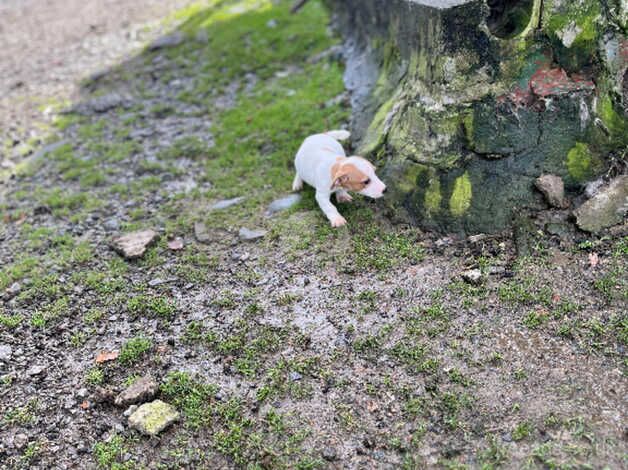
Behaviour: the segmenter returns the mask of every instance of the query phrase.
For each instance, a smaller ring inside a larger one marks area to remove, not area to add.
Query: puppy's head
[[[385,184],[379,179],[375,173],[375,167],[369,162],[361,157],[353,156],[348,158],[340,160],[332,166],[331,172],[332,180],[332,189],[337,189],[342,188],[346,190],[358,193],[375,199],[383,196],[387,189]]]

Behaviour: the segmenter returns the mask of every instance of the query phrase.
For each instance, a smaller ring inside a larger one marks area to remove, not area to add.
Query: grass
[[[122,365],[131,365],[140,361],[152,348],[153,344],[151,339],[141,336],[137,336],[127,341],[121,348],[119,356],[119,360]]]
[[[174,315],[176,311],[176,306],[172,300],[162,296],[143,295],[143,294],[129,299],[127,303],[128,310],[134,315],[153,315],[170,320]]]

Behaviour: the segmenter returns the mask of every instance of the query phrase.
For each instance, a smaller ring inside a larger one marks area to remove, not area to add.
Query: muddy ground
[[[149,35],[137,41],[160,41],[133,54],[119,16],[98,3],[61,43],[46,43],[64,58],[58,88],[45,88],[44,45],[28,41],[28,54],[20,73],[0,74],[4,89],[15,79],[26,83],[5,94],[2,109],[11,109],[23,135],[39,132],[27,149],[11,126],[2,121],[6,167],[0,190],[0,468],[457,468],[621,468],[626,465],[626,344],[628,340],[627,226],[593,237],[574,228],[568,211],[549,211],[524,218],[515,234],[440,235],[390,223],[380,205],[360,198],[340,208],[349,227],[332,231],[306,190],[297,204],[269,216],[270,202],[288,195],[292,179],[291,158],[305,135],[346,125],[349,115],[336,39],[328,28],[329,14],[315,1],[296,16],[288,15],[289,1],[215,0],[171,14],[187,2],[115,2],[136,26],[150,21]],[[147,437],[129,427],[125,409],[113,403],[117,394],[147,373],[159,383],[158,398],[176,407],[182,418],[156,437]],[[160,237],[139,260],[126,260],[110,247],[115,236],[141,229],[154,229]],[[0,34],[20,34],[34,16],[19,14],[34,3],[8,2]],[[94,33],[80,28],[93,23],[106,24],[114,45],[104,42],[84,56],[76,46]],[[2,71],[15,71],[20,47],[11,44],[2,55]],[[97,65],[96,56],[119,50],[104,67],[74,67],[74,61]],[[244,241],[238,233],[242,227],[266,232],[258,241]],[[68,12],[50,2],[51,24]],[[19,106],[37,94],[51,106]],[[460,273],[479,269],[480,278],[470,283]],[[116,352],[114,360],[97,362],[100,352]],[[243,198],[222,210],[214,204],[234,198]],[[160,5],[151,16],[139,4]],[[174,22],[154,23],[167,15]]]

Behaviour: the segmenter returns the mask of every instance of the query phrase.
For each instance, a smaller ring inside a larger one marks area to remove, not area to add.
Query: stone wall
[[[335,25],[346,39],[347,62],[346,83],[352,94],[353,115],[352,132],[359,152],[379,161],[392,193],[387,201],[394,216],[431,229],[443,231],[496,232],[509,226],[515,213],[522,209],[543,207],[544,202],[534,188],[534,180],[543,172],[561,176],[570,195],[577,196],[586,182],[606,172],[613,161],[624,156],[628,145],[628,124],[626,119],[628,48],[626,36],[627,12],[624,0],[326,0],[335,13]]]

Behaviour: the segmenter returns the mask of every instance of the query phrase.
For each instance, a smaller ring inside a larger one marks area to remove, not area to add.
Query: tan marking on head
[[[332,189],[336,189],[341,187],[350,191],[362,191],[366,185],[363,183],[369,179],[367,175],[361,171],[354,165],[350,163],[341,164],[338,160],[331,168],[332,184]]]

